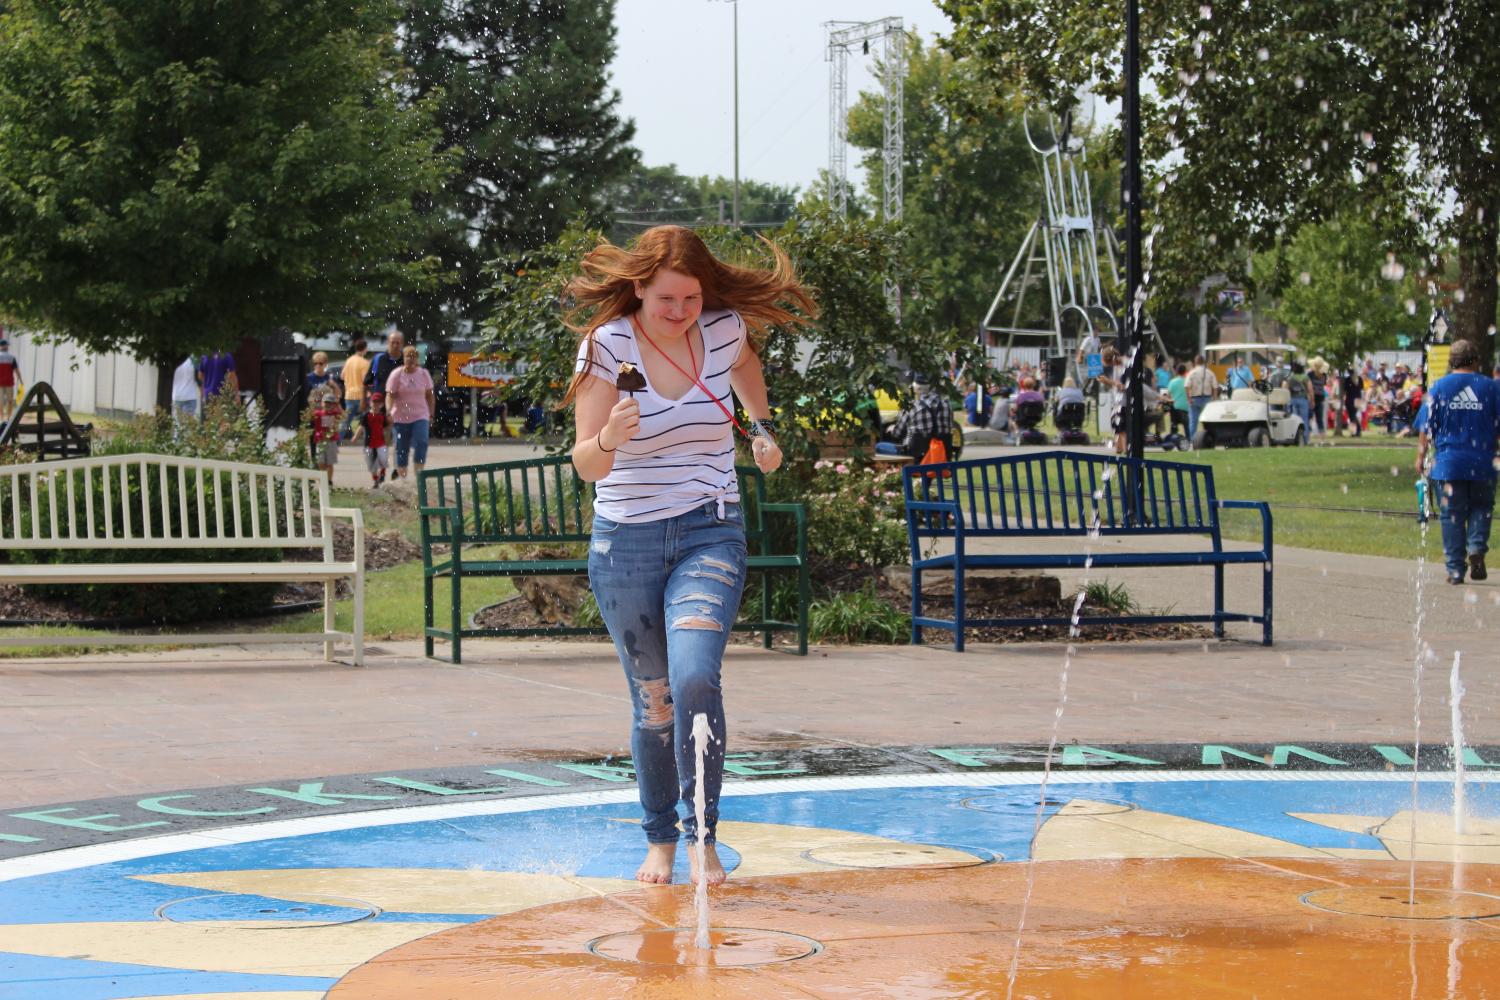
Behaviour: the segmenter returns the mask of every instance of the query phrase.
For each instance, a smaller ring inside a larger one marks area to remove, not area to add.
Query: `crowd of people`
[[[420,474],[427,460],[430,425],[436,413],[435,387],[430,374],[421,365],[417,347],[406,345],[403,333],[393,328],[387,335],[386,350],[371,358],[365,338],[356,339],[340,371],[331,370],[327,353],[317,350],[310,358],[312,368],[302,387],[308,399],[306,412],[313,463],[331,479],[342,442],[361,442],[372,487],[410,475],[412,467]],[[202,419],[205,402],[221,394],[237,395],[239,390],[233,355],[222,351],[206,357],[188,356],[174,370],[171,395],[173,418],[179,421]]]

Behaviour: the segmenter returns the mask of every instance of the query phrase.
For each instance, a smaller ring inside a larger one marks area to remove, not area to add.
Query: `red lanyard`
[[[648,344],[681,374],[688,378],[711,400],[716,404],[734,426],[746,439],[750,438],[729,409],[700,380],[697,374],[686,371],[652,341],[635,314],[631,314],[631,321],[635,328],[645,339]],[[689,349],[690,358],[695,369],[699,367],[692,344],[690,334],[685,338]]]

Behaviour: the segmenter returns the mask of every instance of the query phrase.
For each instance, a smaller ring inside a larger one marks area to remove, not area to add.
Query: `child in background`
[[[333,478],[333,469],[337,461],[339,442],[339,426],[342,415],[336,391],[326,386],[314,391],[311,417],[313,450],[317,467],[326,473],[331,486]]]
[[[372,479],[372,487],[378,487],[385,481],[388,464],[387,435],[388,418],[384,411],[384,397],[382,393],[370,393],[368,401],[368,410],[362,417],[350,440],[357,441],[364,436],[366,463]]]

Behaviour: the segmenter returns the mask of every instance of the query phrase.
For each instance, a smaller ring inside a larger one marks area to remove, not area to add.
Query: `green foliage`
[[[1129,615],[1139,611],[1139,606],[1123,582],[1112,583],[1107,580],[1089,582],[1084,589],[1085,600],[1083,606],[1102,609],[1123,615]]]
[[[432,230],[425,252],[440,260],[448,278],[442,285],[407,297],[399,317],[404,329],[426,338],[450,337],[456,319],[480,317],[486,263],[496,258],[512,259],[553,239],[579,212],[600,219],[612,197],[610,190],[636,168],[638,153],[630,146],[635,124],[619,115],[619,93],[610,88],[609,67],[615,53],[614,0],[465,0],[402,0],[402,53],[410,70],[409,87],[414,99],[433,102],[443,148],[454,155],[458,167],[440,189],[421,192],[414,206]]]
[[[292,11],[272,0],[209,4],[140,0],[17,0],[0,13],[0,237],[0,306],[17,319],[101,353],[119,349],[164,365],[282,325],[314,330],[359,325],[395,292],[427,281],[433,267],[409,251],[419,234],[410,206],[413,194],[436,186],[443,173],[423,106],[399,107],[392,82],[400,73],[393,43],[394,8],[382,0],[309,0]]]
[[[1404,302],[1421,298],[1409,276],[1394,281],[1381,274],[1384,261],[1383,247],[1376,228],[1357,214],[1302,228],[1284,248],[1256,257],[1257,271],[1277,274],[1281,288],[1275,316],[1298,331],[1298,345],[1308,356],[1321,354],[1340,368],[1371,351],[1394,348],[1398,331],[1417,333],[1426,330],[1426,309],[1419,316],[1408,315]]]
[[[815,463],[810,478],[796,490],[795,498],[806,503],[808,511],[808,546],[812,569],[820,575],[837,574],[853,568],[876,574],[881,568],[904,562],[908,551],[908,538],[904,523],[904,501],[899,471],[823,460]],[[794,481],[790,474],[781,488]]]
[[[661,223],[695,226],[731,221],[734,192],[733,179],[717,176],[688,177],[669,166],[643,167],[632,172],[607,192],[613,207],[609,235],[612,242],[626,242],[647,227]],[[775,228],[790,219],[797,204],[797,190],[780,185],[740,178],[740,220],[742,225]]]
[[[893,608],[875,593],[873,584],[861,590],[833,595],[826,599],[813,602],[809,609],[809,638],[813,643],[844,642],[904,643],[910,636],[910,616]]]
[[[592,591],[585,593],[584,598],[572,620],[572,626],[578,628],[604,628],[605,624],[596,599]]]
[[[949,357],[972,370],[982,365],[981,352],[971,337],[896,321],[885,301],[883,275],[893,275],[905,288],[920,288],[916,275],[906,269],[900,231],[865,220],[839,220],[825,214],[792,222],[768,234],[790,257],[821,307],[823,317],[814,328],[799,333],[773,330],[761,355],[772,405],[781,417],[778,441],[789,458],[811,457],[826,437],[847,435],[857,443],[868,443],[872,431],[855,416],[855,407],[879,388],[900,396],[909,366],[943,382]],[[572,375],[578,340],[561,324],[562,292],[582,256],[597,244],[601,236],[579,221],[546,246],[523,255],[515,265],[497,265],[489,298],[494,308],[480,332],[488,347],[528,366],[511,392],[519,398],[559,401]],[[724,258],[757,267],[767,263],[763,245],[754,236],[716,227],[700,233],[713,251]],[[564,416],[565,442],[572,442],[571,413]]]
[[[994,94],[994,85],[970,60],[958,59],[941,49],[924,47],[919,35],[910,34],[906,43],[907,64],[904,85],[903,225],[908,235],[904,251],[920,264],[925,280],[921,293],[904,303],[912,322],[973,337],[988,308],[1000,278],[1041,207],[1041,190],[1034,156],[1023,135],[1019,101]],[[849,111],[848,136],[851,146],[865,150],[866,186],[875,205],[883,202],[884,95],[864,91]]]
[[[1418,252],[1432,253],[1447,238],[1456,242],[1465,296],[1456,313],[1456,332],[1491,350],[1487,329],[1496,319],[1496,252],[1500,221],[1500,164],[1482,138],[1500,131],[1500,75],[1493,72],[1493,52],[1500,47],[1500,22],[1486,0],[1455,0],[1440,5],[1420,0],[1170,0],[1142,5],[1141,40],[1148,222],[1158,224],[1152,254],[1153,287],[1163,294],[1185,295],[1216,270],[1240,271],[1250,251],[1268,250],[1287,234],[1347,212],[1378,222],[1388,249],[1404,255],[1410,270],[1420,271]],[[1113,99],[1121,94],[1123,20],[1115,7],[1088,0],[941,0],[957,27],[950,45],[957,54],[976,59],[998,82],[1018,82],[1031,98],[1065,107],[1089,90]]]

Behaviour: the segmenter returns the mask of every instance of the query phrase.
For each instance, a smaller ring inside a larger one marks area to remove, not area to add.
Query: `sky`
[[[829,63],[825,61],[827,22],[901,17],[907,30],[917,29],[925,40],[950,31],[952,25],[933,0],[739,0],[740,176],[805,189],[828,162]],[[636,122],[635,144],[649,166],[673,164],[685,175],[734,175],[733,81],[733,10],[726,0],[616,0],[617,52],[611,68],[612,84],[621,94],[621,113]],[[861,90],[876,90],[879,84],[869,72],[873,60],[856,51],[849,56],[849,98],[851,105]],[[850,152],[850,180],[859,184],[863,172]]]

